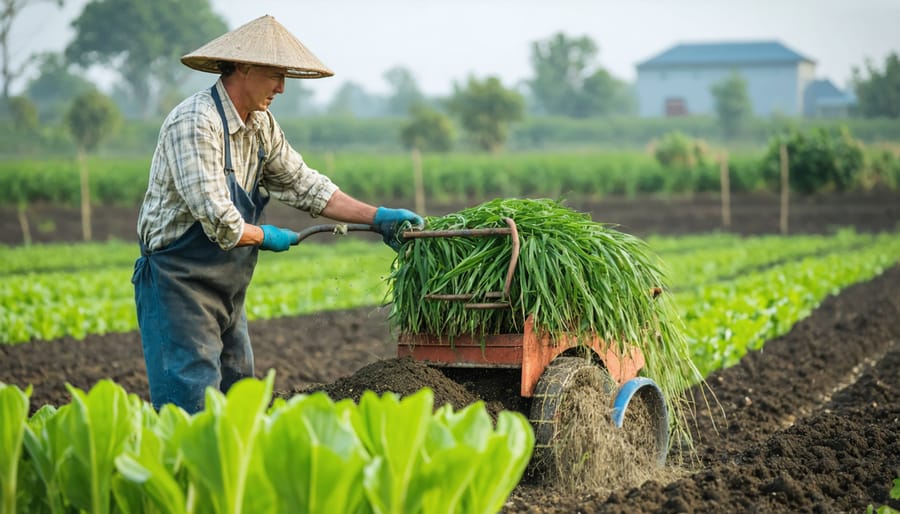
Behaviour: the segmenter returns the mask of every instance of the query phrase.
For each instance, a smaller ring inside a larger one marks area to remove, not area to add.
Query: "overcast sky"
[[[388,89],[382,74],[391,67],[404,66],[412,71],[421,89],[431,96],[451,92],[453,82],[463,82],[469,74],[479,78],[498,75],[507,87],[531,77],[530,43],[546,39],[560,31],[570,36],[589,36],[600,48],[598,63],[623,80],[634,81],[636,64],[682,42],[777,40],[817,62],[817,74],[844,88],[851,77],[853,66],[863,68],[867,57],[881,70],[887,54],[900,51],[900,0],[408,0],[212,0],[213,7],[233,29],[266,13],[274,16],[335,72],[335,77],[308,82],[318,100],[328,99],[341,83],[350,79],[370,92],[383,93]],[[13,27],[11,41],[14,55],[27,55],[36,51],[61,50],[74,37],[70,25],[88,0],[68,0],[61,11],[50,2],[34,3],[23,11]],[[19,90],[24,83],[18,81],[12,90]],[[103,84],[102,73],[94,76]]]

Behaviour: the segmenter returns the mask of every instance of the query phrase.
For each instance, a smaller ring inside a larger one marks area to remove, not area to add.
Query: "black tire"
[[[584,358],[563,356],[555,359],[545,370],[537,382],[532,400],[530,419],[535,432],[535,447],[532,462],[532,471],[544,475],[549,465],[555,458],[554,441],[561,430],[562,414],[560,407],[566,400],[568,394],[579,388],[590,387],[606,399],[611,398],[615,391],[615,383],[605,369]],[[614,428],[611,422],[609,427]]]

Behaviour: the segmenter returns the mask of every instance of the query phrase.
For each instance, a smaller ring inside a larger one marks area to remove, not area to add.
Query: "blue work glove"
[[[408,222],[411,226],[424,227],[424,221],[420,216],[411,211],[404,209],[395,209],[383,207],[378,207],[373,222],[374,225],[382,235],[384,242],[398,252],[402,244],[399,234],[404,224]]]
[[[264,234],[263,241],[259,247],[260,249],[265,250],[280,252],[288,250],[292,244],[296,244],[299,240],[299,236],[296,232],[271,225],[261,225]]]

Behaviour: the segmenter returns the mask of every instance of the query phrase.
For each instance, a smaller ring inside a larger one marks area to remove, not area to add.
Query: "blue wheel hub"
[[[665,465],[669,443],[669,429],[668,411],[662,391],[653,380],[643,377],[638,377],[627,381],[618,388],[614,398],[611,416],[613,422],[617,428],[628,430],[647,428],[647,444],[655,444],[657,461],[660,465]],[[647,417],[642,420],[629,419],[628,413]],[[641,410],[636,407],[637,401],[642,404]]]

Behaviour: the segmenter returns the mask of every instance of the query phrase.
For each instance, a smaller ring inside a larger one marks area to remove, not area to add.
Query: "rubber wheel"
[[[545,370],[536,384],[532,402],[530,418],[535,434],[535,446],[532,462],[532,471],[543,474],[555,457],[553,441],[561,431],[562,415],[560,405],[566,403],[568,395],[574,395],[577,390],[583,388],[590,388],[592,394],[600,395],[605,406],[615,392],[615,383],[605,369],[583,358],[563,356],[555,359]],[[616,429],[610,422],[610,429]]]

